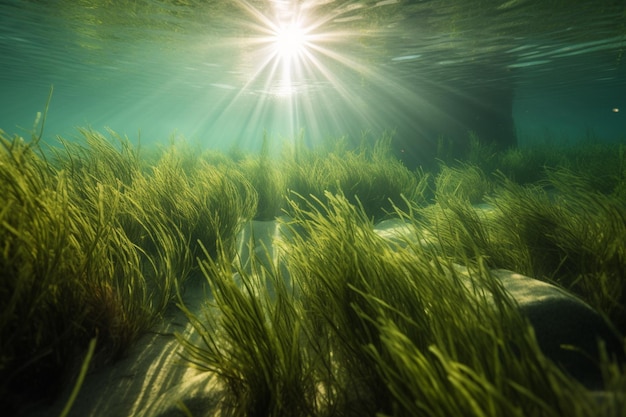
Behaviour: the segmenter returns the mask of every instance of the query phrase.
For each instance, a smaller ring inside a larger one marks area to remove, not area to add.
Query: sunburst
[[[246,132],[239,135],[239,144],[246,148],[254,148],[255,132],[266,131],[272,136],[292,138],[304,129],[308,137],[324,137],[358,133],[364,129],[381,130],[395,127],[384,125],[391,111],[389,104],[407,96],[407,87],[392,77],[387,68],[382,68],[369,58],[369,54],[382,54],[369,46],[376,43],[377,30],[360,21],[366,6],[315,0],[260,0],[256,1],[238,0],[243,15],[235,22],[239,27],[239,58],[242,63],[237,70],[242,82],[225,108],[220,111],[222,119],[245,119],[240,124]],[[381,91],[391,101],[372,99]],[[415,107],[415,97],[411,97],[411,105]]]

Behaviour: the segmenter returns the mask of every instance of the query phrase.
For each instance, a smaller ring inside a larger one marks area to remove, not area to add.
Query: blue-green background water
[[[492,115],[513,118],[514,132],[520,145],[549,140],[565,143],[588,139],[607,141],[626,141],[626,3],[622,1],[467,0],[381,1],[286,0],[222,1],[174,0],[27,1],[5,0],[0,3],[0,127],[10,134],[28,135],[38,111],[43,110],[51,84],[54,88],[43,138],[76,137],[79,126],[102,130],[106,127],[143,142],[163,142],[175,134],[214,148],[258,149],[263,133],[288,140],[303,131],[308,142],[345,135],[358,138],[364,130],[376,135],[385,130],[395,130],[398,146],[414,155],[431,148],[438,135],[467,135],[467,131],[492,123]],[[301,21],[309,43],[291,61],[276,52],[271,27]],[[494,107],[484,121],[455,107],[460,96],[464,108]]]

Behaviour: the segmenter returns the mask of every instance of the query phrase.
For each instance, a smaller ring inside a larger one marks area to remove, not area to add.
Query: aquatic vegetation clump
[[[618,392],[626,381],[618,366],[605,359],[602,364],[609,393],[601,402],[578,382],[566,375],[541,353],[531,327],[495,277],[489,272],[483,259],[465,259],[470,274],[462,276],[442,252],[432,252],[415,243],[391,244],[377,235],[365,210],[340,194],[325,193],[325,202],[294,196],[290,202],[293,219],[284,221],[293,231],[280,242],[282,256],[274,265],[256,264],[251,273],[232,267],[228,257],[203,260],[203,271],[215,298],[208,303],[202,318],[185,311],[203,340],[198,345],[179,335],[191,363],[217,375],[224,387],[220,410],[229,415],[260,415],[329,416],[360,415],[410,416],[418,415],[441,416],[562,415],[593,416],[616,411],[625,404]]]
[[[521,185],[499,173],[492,182],[492,192],[484,195],[484,205],[471,204],[469,199],[458,191],[464,185],[462,180],[451,182],[460,188],[448,187],[446,182],[436,181],[436,204],[425,207],[414,206],[418,227],[429,231],[431,242],[458,261],[480,257],[492,268],[503,268],[555,283],[574,292],[611,319],[621,331],[625,331],[623,269],[626,264],[626,257],[623,249],[626,245],[626,208],[618,196],[597,191],[587,175],[562,168],[543,171],[547,179],[539,183]],[[443,167],[440,175],[445,175],[449,168]]]
[[[252,217],[256,209],[256,192],[238,170],[218,168],[197,157],[189,158],[181,147],[164,151],[151,167],[140,157],[139,148],[114,133],[111,141],[96,132],[82,130],[83,142],[61,141],[62,147],[42,151],[36,136],[30,143],[17,136],[10,138],[1,132],[0,183],[0,236],[4,248],[0,256],[0,299],[4,308],[0,317],[1,401],[10,409],[47,398],[69,377],[75,359],[94,337],[97,345],[90,365],[99,366],[122,356],[143,331],[147,330],[174,300],[197,265],[195,258],[201,253],[198,241],[206,242],[206,249],[216,254],[216,241],[221,240],[234,253],[235,239],[241,224]]]
[[[269,270],[252,260],[254,274],[249,274],[227,262],[229,258],[224,252],[215,260],[206,255],[200,264],[214,298],[206,305],[202,316],[196,316],[181,305],[204,343],[197,345],[177,334],[178,339],[186,348],[187,357],[197,368],[216,373],[226,390],[221,407],[234,415],[275,415],[286,412],[292,415],[311,415],[315,397],[315,381],[307,351],[300,348],[305,345],[305,335],[300,321],[301,309],[278,269]]]
[[[420,180],[396,158],[391,153],[390,136],[384,136],[372,146],[351,149],[340,141],[336,148],[327,153],[322,150],[302,150],[294,153],[291,159],[284,159],[288,190],[292,191],[300,195],[324,202],[327,192],[335,193],[342,192],[353,205],[361,205],[369,217],[380,220],[393,211],[393,204],[403,205],[405,198],[412,199],[422,191]]]
[[[573,168],[586,164],[569,159],[555,168],[541,165],[541,182],[530,184],[503,171],[492,175],[494,163],[505,160],[490,150],[473,149],[473,158],[488,155],[488,170],[476,161],[440,163],[436,172],[410,171],[391,155],[388,136],[370,146],[352,146],[343,139],[312,150],[299,143],[274,159],[265,147],[259,155],[228,156],[203,151],[176,140],[160,150],[143,149],[111,131],[109,137],[81,129],[82,138],[43,150],[36,134],[30,141],[0,133],[0,303],[0,404],[9,411],[44,398],[78,374],[118,359],[191,286],[189,281],[201,272],[210,287],[211,300],[202,317],[186,312],[202,339],[201,345],[179,336],[195,366],[216,373],[223,389],[222,411],[236,415],[477,415],[623,415],[626,372],[609,358],[600,359],[607,395],[602,403],[540,353],[532,330],[489,269],[504,268],[555,283],[574,292],[605,315],[622,331],[626,330],[623,272],[626,263],[625,154],[622,147],[603,172],[596,163],[588,174]],[[386,240],[376,233],[374,224],[389,217],[411,234]],[[247,236],[262,243],[249,248],[250,259],[237,250],[237,236]],[[469,273],[460,275],[456,264],[466,265]],[[76,361],[86,350],[88,359],[80,366]],[[599,191],[597,181],[611,182]],[[249,233],[239,233],[250,223]]]
[[[565,169],[548,171],[549,183],[555,190],[555,204],[562,208],[563,212],[559,218],[559,228],[552,236],[563,253],[562,260],[555,277],[559,284],[584,297],[590,304],[610,317],[622,332],[626,331],[626,284],[623,271],[626,264],[626,205],[621,197],[614,193],[606,194],[596,190],[593,180],[587,176],[582,176]]]
[[[117,356],[137,336],[137,330],[149,325],[151,316],[135,249],[122,230],[117,229],[113,220],[117,209],[117,190],[99,184],[88,197],[83,190],[77,190],[67,171],[56,171],[39,152],[37,142],[26,143],[19,137],[7,138],[2,134],[3,151],[0,166],[2,185],[1,235],[4,249],[0,261],[2,268],[1,290],[3,310],[0,323],[3,383],[0,395],[18,404],[32,396],[45,396],[53,391],[76,355],[92,337],[98,335],[98,348],[107,357]]]
[[[139,146],[134,146],[129,139],[109,130],[109,139],[100,133],[89,129],[79,129],[81,141],[70,141],[59,138],[62,149],[52,148],[55,157],[53,163],[60,169],[68,171],[75,180],[77,186],[82,185],[89,187],[93,180],[112,185],[120,183],[125,186],[132,184],[133,180],[141,173],[144,167],[139,152]]]
[[[177,148],[171,147],[164,153],[162,158],[152,167],[150,173],[139,178],[133,184],[128,193],[129,202],[135,201],[143,205],[141,218],[130,218],[130,223],[149,224],[153,222],[170,229],[172,234],[181,234],[185,243],[191,253],[189,267],[196,267],[195,258],[201,254],[198,242],[203,242],[212,255],[216,253],[215,243],[219,238],[230,247],[232,252],[233,240],[243,222],[255,214],[257,202],[257,195],[251,184],[237,169],[211,165],[200,158],[194,159],[192,165],[185,164],[177,155]],[[155,238],[147,241],[138,241],[139,246],[148,251],[155,249],[160,244]]]
[[[263,141],[263,145],[258,155],[249,155],[238,162],[237,166],[256,192],[258,200],[256,211],[254,218],[257,220],[271,220],[282,214],[287,191],[285,178],[285,174],[281,171],[282,167],[281,161],[277,160],[270,155],[269,150],[269,139],[265,135]]]
[[[624,332],[624,294],[623,269],[626,264],[626,255],[623,250],[626,244],[626,208],[620,198],[598,192],[591,188],[585,177],[564,169],[550,171],[546,188],[534,186],[520,186],[505,179],[501,181],[502,188],[487,200],[495,209],[489,226],[493,231],[493,248],[484,252],[490,254],[507,253],[507,258],[494,255],[492,259],[500,267],[506,267],[538,278],[555,282],[579,295],[590,304],[608,316]],[[503,266],[507,263],[514,266]]]
[[[593,189],[604,194],[614,193],[623,186],[626,175],[626,149],[623,144],[615,143],[604,143],[592,141],[582,141],[577,143],[570,143],[566,142],[533,144],[532,146],[518,147],[495,152],[487,146],[476,142],[476,148],[474,153],[486,157],[469,156],[462,161],[475,165],[488,175],[499,172],[518,184],[531,184],[543,181],[547,178],[546,170],[567,169],[581,175],[585,176]],[[444,159],[445,164],[452,165],[455,161]]]
[[[483,198],[491,192],[493,187],[493,182],[488,179],[482,169],[472,164],[458,162],[453,166],[442,164],[434,180],[435,196],[435,200],[444,200],[452,197],[456,199],[466,201],[472,204],[478,204],[483,202]]]

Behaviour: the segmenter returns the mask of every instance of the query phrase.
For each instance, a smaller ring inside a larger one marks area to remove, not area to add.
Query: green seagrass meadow
[[[260,153],[206,151],[180,139],[160,148],[145,148],[120,135],[81,129],[81,139],[45,145],[35,132],[29,140],[0,131],[0,400],[4,409],[18,411],[54,398],[61,387],[74,386],[78,390],[86,372],[113,364],[170,309],[182,309],[201,337],[200,344],[178,334],[187,364],[215,374],[224,391],[221,400],[207,415],[264,416],[626,416],[626,368],[608,355],[602,358],[603,396],[574,380],[541,353],[533,329],[490,271],[501,268],[549,282],[576,294],[609,320],[619,333],[626,333],[626,146],[589,142],[563,148],[549,143],[497,152],[474,137],[469,154],[462,160],[450,159],[442,144],[439,158],[430,166],[411,171],[391,154],[391,136],[354,143],[342,137],[310,149],[300,137],[271,153],[267,137]],[[277,221],[287,233],[274,262],[251,258],[244,269],[236,248],[237,236],[250,221]],[[413,226],[415,236],[389,244],[373,231],[377,223],[395,218]],[[203,315],[186,310],[181,294],[196,281],[206,281],[209,289]],[[467,267],[472,285],[462,284],[455,263]]]

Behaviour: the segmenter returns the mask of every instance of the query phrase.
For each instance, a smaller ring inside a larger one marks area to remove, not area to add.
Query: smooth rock
[[[601,389],[603,385],[602,375],[598,366],[600,359],[599,343],[601,339],[609,356],[623,363],[626,359],[624,354],[623,339],[616,329],[601,315],[581,299],[557,286],[509,271],[500,269],[491,271],[493,275],[500,279],[507,291],[518,304],[521,311],[529,320],[533,327],[540,347],[544,354],[572,376],[591,389]]]
[[[626,363],[622,336],[603,316],[577,296],[557,286],[504,269],[490,270],[493,277],[499,279],[508,295],[515,301],[521,312],[528,320],[532,326],[541,351],[564,371],[590,389],[601,390],[604,384],[599,365],[601,357],[599,345],[601,340],[609,357],[617,360],[621,363]],[[456,265],[455,270],[461,277],[468,276],[468,287],[470,287],[467,269],[460,265]]]

